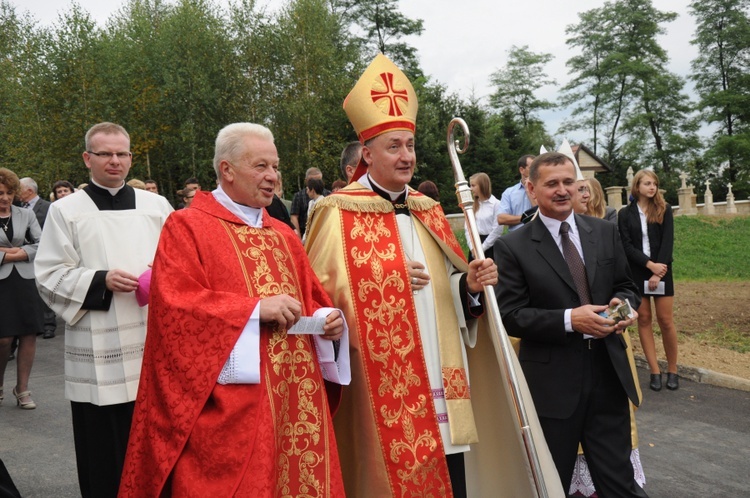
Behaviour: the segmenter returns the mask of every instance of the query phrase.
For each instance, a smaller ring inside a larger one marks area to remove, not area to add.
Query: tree
[[[624,181],[626,167],[656,166],[665,173],[669,173],[682,163],[698,143],[695,133],[697,124],[689,118],[691,104],[682,91],[684,81],[667,70],[668,57],[665,50],[658,44],[657,36],[665,32],[661,24],[674,20],[676,14],[655,9],[650,0],[617,0],[578,15],[581,22],[567,28],[568,44],[581,50],[580,54],[566,62],[575,76],[563,90],[563,104],[574,106],[572,116],[565,124],[562,130],[581,129],[592,131],[594,151],[614,168],[618,182]]]
[[[399,0],[332,0],[334,11],[340,14],[346,22],[352,26],[352,31],[365,51],[365,58],[370,61],[379,51],[387,56],[412,79],[422,75],[417,56],[416,49],[403,41],[403,37],[422,34],[424,22],[420,19],[411,19],[403,15],[399,10],[398,6]],[[357,28],[363,32],[357,36]]]
[[[750,161],[750,128],[748,124],[750,101],[750,21],[748,15],[750,0],[703,0],[690,2],[691,13],[696,17],[696,33],[692,42],[699,47],[699,56],[692,62],[693,76],[700,99],[699,106],[705,121],[720,125],[706,154],[707,162],[715,164],[726,163],[727,167],[724,174],[729,182],[735,184],[736,192],[748,192],[748,173]],[[742,187],[736,184],[741,181]]]
[[[504,68],[498,70],[491,75],[491,83],[498,88],[490,97],[490,105],[502,111],[509,111],[518,116],[524,129],[535,121],[539,121],[535,114],[539,111],[555,107],[555,103],[536,97],[535,92],[544,86],[557,84],[555,80],[550,78],[544,71],[544,66],[554,58],[551,54],[543,53],[535,53],[529,50],[528,46],[518,47],[513,45],[508,52],[508,60]]]

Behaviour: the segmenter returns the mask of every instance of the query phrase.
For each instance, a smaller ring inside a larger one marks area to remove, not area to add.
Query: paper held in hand
[[[663,280],[659,282],[654,290],[649,290],[649,280],[645,280],[644,283],[643,295],[665,295],[665,284]]]
[[[302,317],[286,332],[289,334],[323,335],[324,333],[323,327],[326,321],[326,317]]]
[[[619,323],[621,321],[630,319],[635,316],[632,308],[628,300],[626,299],[620,303],[609,307],[606,312],[607,313],[607,317],[615,321],[615,323]]]

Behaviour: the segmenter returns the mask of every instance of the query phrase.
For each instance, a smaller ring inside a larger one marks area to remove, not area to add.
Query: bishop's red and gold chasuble
[[[367,478],[370,483],[379,480],[389,487],[388,496],[453,496],[444,451],[421,341],[418,321],[395,214],[379,211],[384,207],[392,211],[392,205],[371,191],[361,189],[351,193],[341,190],[335,202],[340,206],[340,230],[345,261],[339,271],[348,272],[352,295],[351,308],[345,311],[348,320],[356,321],[357,338],[349,337],[357,351],[352,360],[354,372],[359,367],[366,381],[349,387],[352,397],[369,396],[367,413],[342,411],[337,417],[337,432],[340,448],[362,459],[361,472],[376,474]],[[445,310],[436,310],[439,324],[442,315],[453,315],[453,322],[444,328],[452,329],[453,342],[445,354],[441,336],[441,357],[443,384],[450,419],[453,402],[461,404],[451,425],[470,427],[458,436],[465,438],[461,443],[477,442],[470,405],[467,374],[461,358],[461,344],[447,275],[442,275],[442,281],[433,283],[448,294],[442,296]],[[445,268],[444,254],[448,254],[458,263],[465,262],[462,251],[440,207],[419,194],[409,195],[413,214],[431,234],[423,236],[441,247],[433,249],[433,268]],[[376,427],[377,440],[367,442],[377,448],[384,461],[376,465],[372,454],[359,455],[356,448],[367,436],[355,430],[349,435],[359,439],[349,446],[347,430],[339,431],[339,425],[349,426],[347,416],[366,419],[364,424]],[[350,487],[351,476],[346,474],[347,493],[375,497],[379,491]],[[325,286],[326,277],[320,272],[311,253],[311,259]],[[322,230],[320,237],[331,237],[330,231]],[[358,204],[348,205],[348,195]],[[380,467],[386,475],[378,476]],[[352,468],[348,459],[344,466]],[[437,270],[432,276],[439,277]]]
[[[303,317],[330,303],[313,274],[297,237],[285,226],[264,214],[262,229],[247,227],[208,195],[197,196],[191,208],[176,213],[165,225],[154,265],[148,332],[141,383],[121,487],[120,496],[237,496],[260,497],[303,496],[336,497],[344,494],[326,390],[310,336],[296,335],[262,324],[260,345],[261,384],[220,385],[215,382],[236,341],[260,298],[286,293],[303,303]]]

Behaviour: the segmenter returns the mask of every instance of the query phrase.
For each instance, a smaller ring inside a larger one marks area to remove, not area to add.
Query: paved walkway
[[[643,407],[637,412],[641,456],[647,479],[646,490],[651,498],[731,497],[750,496],[750,392],[681,379],[681,388],[675,392],[664,390],[658,393],[648,390],[648,370],[639,369],[641,384],[645,387]],[[63,338],[60,333],[55,339],[39,340],[30,388],[39,407],[35,410],[27,411],[17,409],[10,393],[15,380],[15,361],[10,362],[6,374],[6,397],[0,408],[0,454],[24,498],[63,498],[79,496],[76,473],[69,405],[63,394]],[[710,381],[720,378],[705,372],[695,380]],[[680,373],[690,376],[690,369],[681,369]]]

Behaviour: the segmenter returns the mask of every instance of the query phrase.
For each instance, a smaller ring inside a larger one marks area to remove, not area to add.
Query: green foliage
[[[536,97],[535,92],[544,86],[557,84],[555,80],[550,78],[544,71],[544,66],[552,60],[553,56],[547,53],[537,53],[530,51],[528,45],[520,47],[514,45],[508,51],[508,60],[505,66],[492,74],[490,78],[493,85],[497,88],[490,98],[490,105],[502,111],[508,111],[518,116],[523,127],[527,127],[531,124],[539,121],[536,112],[555,107],[552,102]]]
[[[675,221],[674,268],[674,276],[676,280],[705,281],[737,281],[750,279],[750,261],[747,257],[747,249],[750,245],[750,216],[717,217],[697,216],[676,216]]]
[[[399,10],[398,6],[399,0],[331,0],[336,11],[341,13],[343,20],[359,28],[355,33],[356,40],[365,48],[366,59],[372,59],[379,51],[387,56],[411,78],[422,75],[417,55],[416,49],[403,41],[403,37],[422,34],[424,22],[420,19],[411,19],[403,15]]]
[[[750,0],[701,0],[690,3],[691,13],[695,16],[697,27],[695,37],[691,42],[699,47],[699,56],[691,63],[694,71],[692,78],[696,84],[696,89],[700,97],[699,107],[705,120],[709,123],[717,123],[719,127],[706,154],[707,162],[714,165],[711,171],[719,173],[718,166],[725,163],[727,167],[720,172],[726,181],[733,183],[738,193],[745,194],[750,192],[749,164],[750,160],[750,81],[750,19],[748,15]]]
[[[683,91],[684,81],[667,70],[668,57],[656,37],[665,33],[662,24],[675,20],[676,14],[655,9],[650,0],[615,0],[579,15],[580,23],[567,27],[568,45],[578,48],[582,53],[566,61],[574,77],[563,89],[562,104],[573,107],[571,116],[561,130],[591,130],[593,151],[614,168],[613,183],[623,183],[627,168],[653,167],[665,176],[677,174],[694,155],[699,143],[696,132],[699,124],[689,116],[693,107]]]

